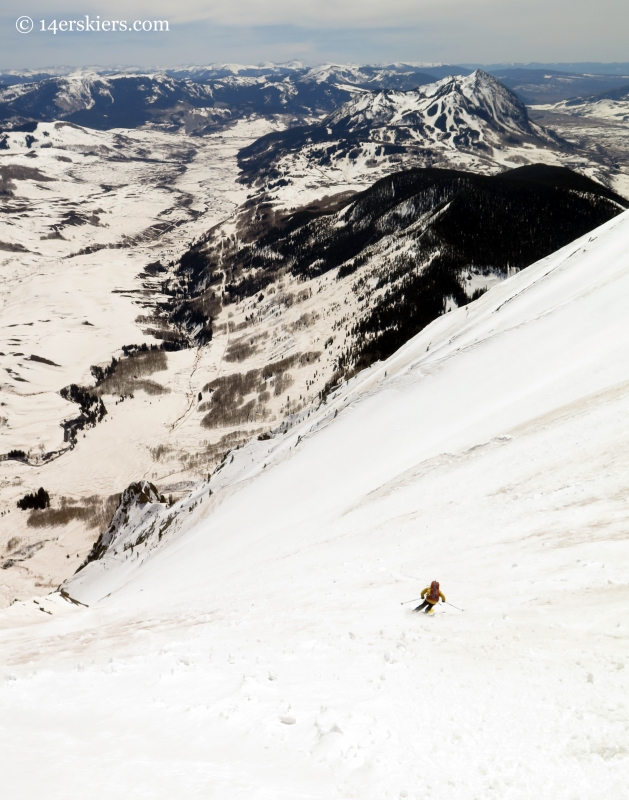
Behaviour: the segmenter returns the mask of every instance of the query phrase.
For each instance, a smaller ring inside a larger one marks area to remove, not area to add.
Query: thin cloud
[[[50,0],[30,0],[27,12],[23,0],[5,0],[0,29],[0,68],[40,67],[52,64],[133,64],[141,66],[235,62],[283,61],[295,58],[311,64],[327,61],[374,63],[397,61],[464,63],[595,61],[629,61],[629,4],[624,0],[492,0],[290,0],[182,0],[176,4],[169,0],[111,0],[105,5],[95,0],[63,0],[63,10],[55,10]],[[85,14],[109,19],[142,20],[166,19],[171,24],[168,36],[119,35],[51,36],[38,32],[40,19],[73,19]],[[26,37],[15,31],[15,19],[26,12],[35,20],[35,31]]]

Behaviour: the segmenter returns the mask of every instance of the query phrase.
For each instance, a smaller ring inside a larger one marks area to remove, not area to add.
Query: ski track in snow
[[[164,537],[93,563],[66,584],[67,592],[90,608],[71,605],[57,593],[8,608],[0,614],[3,666],[0,672],[0,789],[10,798],[242,798],[441,798],[445,800],[628,797],[629,725],[627,488],[629,389],[629,327],[627,323],[629,212],[490,290],[479,301],[439,318],[388,360],[358,375],[308,418],[268,441],[252,441],[177,506],[138,508],[138,528],[119,534],[131,541],[159,515],[178,515]],[[402,605],[436,577],[450,602],[429,619]]]

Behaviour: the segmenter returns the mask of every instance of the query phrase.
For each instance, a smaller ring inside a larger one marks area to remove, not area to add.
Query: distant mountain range
[[[405,91],[434,81],[437,77],[409,64],[386,67],[352,67],[329,65],[315,69],[282,67],[258,68],[194,68],[166,73],[142,74],[99,74],[93,71],[53,76],[28,75],[29,80],[19,81],[17,75],[11,75],[0,90],[0,125],[6,129],[32,124],[37,121],[64,120],[95,129],[134,128],[149,122],[175,128],[184,127],[190,132],[203,132],[247,115],[280,116],[300,121],[329,113],[358,92],[387,89]],[[450,72],[456,68],[440,67],[438,73]]]
[[[95,69],[13,70],[0,72],[0,126],[6,130],[43,121],[64,120],[92,128],[136,127],[149,123],[200,133],[213,130],[240,117],[253,114],[268,116],[279,115],[291,122],[303,122],[329,113],[356,95],[366,91],[409,91],[451,76],[467,77],[473,71],[463,65],[419,65],[399,63],[385,66],[370,65],[362,66],[328,64],[312,68],[299,64],[251,66],[215,65],[146,72],[126,69]],[[582,74],[556,70],[496,66],[487,70],[526,103],[547,103],[614,89],[629,80],[621,74],[605,75]]]
[[[623,74],[605,75],[548,69],[516,68],[512,67],[502,68],[497,67],[486,70],[514,92],[527,105],[554,103],[579,96],[587,96],[616,89],[629,83],[629,69]]]

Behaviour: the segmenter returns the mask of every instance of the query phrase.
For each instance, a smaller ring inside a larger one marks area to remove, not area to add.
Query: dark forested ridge
[[[287,271],[303,283],[336,269],[338,282],[349,281],[347,291],[357,295],[360,305],[349,342],[338,363],[338,376],[350,374],[375,360],[385,358],[447,309],[447,304],[464,305],[480,293],[469,290],[471,276],[508,275],[548,255],[620,213],[629,203],[606,187],[565,168],[533,164],[489,177],[454,170],[414,169],[387,176],[362,193],[334,197],[285,214],[261,205],[252,205],[242,219],[239,238],[217,240],[212,236],[186,253],[177,266],[173,304],[175,321],[206,331],[212,327],[202,309],[212,304],[226,304],[254,296]]]

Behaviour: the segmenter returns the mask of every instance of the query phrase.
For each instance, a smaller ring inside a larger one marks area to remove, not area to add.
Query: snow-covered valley
[[[236,152],[246,143],[270,129],[266,121],[243,122],[222,133],[198,139],[155,131],[135,130],[96,132],[65,123],[41,123],[33,135],[17,132],[8,134],[8,148],[0,152],[4,189],[0,239],[3,288],[0,311],[0,395],[0,453],[24,452],[30,463],[13,459],[0,461],[0,549],[14,564],[1,572],[0,604],[58,585],[71,569],[67,561],[86,554],[98,532],[77,518],[61,528],[33,529],[15,507],[16,499],[44,484],[57,497],[74,504],[91,495],[99,504],[148,471],[155,458],[152,454],[189,408],[195,384],[190,382],[201,357],[189,350],[170,353],[157,376],[165,393],[149,396],[142,392],[121,404],[115,393],[104,398],[108,413],[100,429],[81,435],[72,451],[60,423],[77,416],[78,405],[62,398],[59,390],[71,384],[92,385],[91,365],[108,364],[124,345],[145,342],[161,345],[163,333],[151,316],[160,297],[160,271],[146,266],[176,259],[209,225],[226,219],[245,198],[246,188],[237,183]],[[222,351],[206,354],[212,375]]]
[[[629,172],[627,161],[629,146],[627,142],[627,122],[629,118],[629,91],[626,85],[597,95],[576,97],[555,103],[535,105],[529,108],[531,118],[536,122],[551,129],[582,152],[588,152],[603,165],[603,171],[616,173],[614,183],[620,192],[627,183]]]
[[[1,611],[4,683],[0,683],[0,744],[5,760],[0,783],[8,797],[135,797],[264,798],[548,798],[625,797],[629,751],[627,645],[629,591],[626,504],[629,331],[625,306],[629,287],[629,213],[623,215],[491,289],[476,302],[438,318],[390,358],[360,373],[290,429],[236,450],[217,473],[172,507],[154,502],[138,506],[103,558],[89,564],[62,588],[79,606],[55,593]],[[429,619],[404,604],[436,577],[450,602]]]

